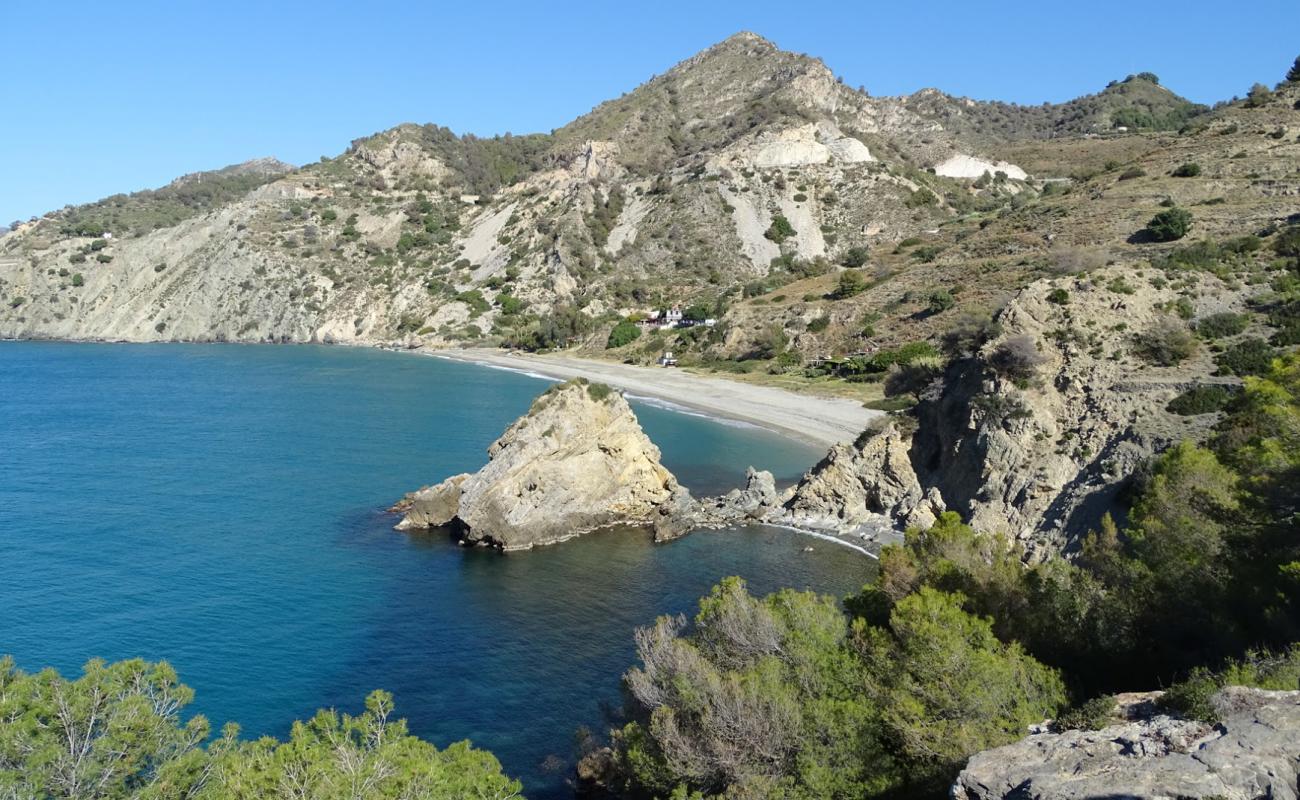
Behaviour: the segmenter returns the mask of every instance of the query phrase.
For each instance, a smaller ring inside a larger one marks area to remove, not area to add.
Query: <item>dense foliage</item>
[[[1296,688],[1300,653],[1271,657],[1256,648],[1288,649],[1300,636],[1300,357],[1275,360],[1265,375],[1246,378],[1242,392],[1217,399],[1228,407],[1211,447],[1182,443],[1159,457],[1143,475],[1124,530],[1107,519],[1101,530],[1087,537],[1077,558],[1025,566],[1016,547],[998,534],[975,532],[950,511],[928,530],[909,530],[904,544],[883,550],[878,578],[841,608],[828,598],[788,590],[757,600],[734,578],[716,587],[690,625],[683,617],[665,618],[636,634],[640,665],[626,674],[628,724],[616,732],[607,780],[620,791],[639,796],[781,798],[841,798],[938,793],[971,753],[1019,738],[1028,725],[1062,712],[1061,726],[1102,725],[1110,693],[1177,683],[1170,699],[1199,713],[1210,690],[1226,682]]]
[[[946,774],[968,751],[1013,739],[1024,726],[1043,718],[1064,704],[1064,689],[1057,674],[1028,657],[1018,645],[999,642],[986,619],[964,612],[962,596],[926,589],[908,598],[875,624],[845,615],[832,599],[788,590],[760,599],[752,597],[738,578],[725,580],[704,600],[690,630],[684,617],[665,617],[636,635],[642,666],[627,673],[630,721],[617,735],[618,764],[626,790],[666,796],[679,786],[708,793],[728,792],[751,797],[855,798],[905,786],[923,786]]]
[[[408,733],[404,721],[393,719],[392,695],[376,691],[367,698],[365,712],[357,717],[322,710],[309,722],[296,722],[286,743],[267,737],[250,742],[238,739],[238,726],[230,725],[208,747],[209,724],[200,716],[183,719],[182,711],[194,696],[166,663],[91,661],[77,680],[67,680],[51,669],[34,674],[22,673],[8,657],[0,660],[0,796],[16,798],[75,798],[81,800],[193,798],[197,800],[272,800],[276,798],[384,800],[388,798],[464,798],[505,800],[519,797],[520,785],[502,775],[496,758],[461,741],[441,751]]]

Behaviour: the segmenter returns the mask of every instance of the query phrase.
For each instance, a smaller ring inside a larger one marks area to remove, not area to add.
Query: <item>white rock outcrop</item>
[[[536,400],[529,412],[511,425],[489,448],[489,462],[477,473],[458,475],[409,495],[393,509],[406,513],[397,527],[404,530],[451,526],[466,543],[494,546],[503,550],[518,550],[559,542],[593,530],[623,524],[659,525],[665,518],[660,509],[687,508],[691,499],[660,461],[660,452],[644,433],[623,396],[602,385],[578,379],[552,388]]]
[[[1002,161],[994,162],[963,153],[957,153],[935,165],[934,170],[937,175],[947,177],[969,179],[978,179],[986,172],[991,176],[1001,171],[1010,179],[1024,180],[1029,176],[1023,169],[1013,164]]]

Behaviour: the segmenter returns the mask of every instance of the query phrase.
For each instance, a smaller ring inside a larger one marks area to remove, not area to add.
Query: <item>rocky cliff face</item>
[[[458,531],[465,542],[515,550],[559,542],[590,531],[619,524],[655,525],[661,517],[660,510],[689,497],[660,461],[660,450],[645,436],[624,397],[602,385],[573,380],[549,390],[489,448],[489,463],[476,473],[456,476],[408,496],[397,508],[405,511],[399,530],[449,526]]]
[[[951,789],[954,800],[997,800],[1003,798],[1050,798],[1058,800],[1110,797],[1143,798],[1223,798],[1227,800],[1251,800],[1262,797],[1292,800],[1300,794],[1300,691],[1261,691],[1230,686],[1212,700],[1221,719],[1217,724],[1160,716],[1111,726],[1100,730],[1034,734],[1016,743],[974,755]]]
[[[785,506],[787,520],[811,527],[851,528],[883,519],[900,526],[929,524],[945,508],[957,511],[977,529],[1002,532],[1020,539],[1031,556],[1042,557],[1069,546],[1110,511],[1123,484],[1145,460],[1177,440],[1202,438],[1214,415],[1180,417],[1165,410],[1170,400],[1191,386],[1208,381],[1235,383],[1233,378],[1207,378],[1214,370],[1210,349],[1192,340],[1190,356],[1168,367],[1143,359],[1141,340],[1168,327],[1190,340],[1188,326],[1173,309],[1195,318],[1242,308],[1243,292],[1209,275],[1189,275],[1177,289],[1157,274],[1105,268],[1091,274],[1040,280],[1023,291],[997,318],[999,335],[953,366],[921,402],[905,428],[897,422],[850,445],[839,445],[803,479]]]

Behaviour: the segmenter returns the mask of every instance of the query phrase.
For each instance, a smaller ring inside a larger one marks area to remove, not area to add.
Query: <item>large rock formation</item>
[[[837,445],[798,483],[777,519],[799,527],[842,530],[893,524],[928,527],[944,509],[941,497],[935,492],[928,493],[921,485],[911,463],[908,437],[895,421],[890,421],[882,429],[865,431],[855,442]]]
[[[1239,800],[1267,797],[1277,800],[1295,800],[1300,790],[1300,691],[1269,691],[1229,687],[1212,699],[1220,720],[1215,725],[1161,715],[1091,731],[1034,734],[1016,743],[974,755],[959,776],[950,794],[956,800],[994,800],[1002,798],[1032,798],[1062,800],[1110,797],[1141,798],[1219,798]]]
[[[1166,325],[1185,327],[1168,309],[1192,297],[1187,309],[1196,317],[1241,309],[1241,295],[1212,276],[1188,276],[1195,292],[1156,283],[1131,286],[1124,270],[1102,269],[1090,274],[1038,281],[1021,292],[996,319],[1000,334],[966,357],[957,359],[940,381],[924,394],[912,417],[863,434],[855,443],[838,445],[804,477],[775,519],[800,527],[847,532],[883,525],[927,527],[945,509],[955,510],[976,529],[1001,532],[1020,540],[1031,558],[1042,558],[1071,547],[1111,509],[1126,481],[1147,460],[1177,440],[1204,438],[1214,421],[1213,414],[1182,418],[1166,410],[1169,401],[1191,386],[1206,382],[1236,382],[1233,378],[1206,378],[1214,369],[1210,350],[1198,347],[1188,359],[1169,367],[1150,364],[1138,355],[1135,338]]]
[[[646,524],[663,530],[662,539],[681,532],[676,509],[689,508],[689,495],[660,462],[660,451],[645,435],[625,398],[605,386],[579,379],[551,388],[489,448],[489,463],[476,473],[458,475],[409,495],[394,510],[405,511],[399,530],[449,526],[458,531],[464,541],[513,551],[558,542],[590,531],[619,524]]]

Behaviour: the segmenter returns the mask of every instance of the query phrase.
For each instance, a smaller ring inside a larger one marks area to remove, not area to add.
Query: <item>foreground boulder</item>
[[[1211,700],[1220,721],[1216,725],[1161,715],[1091,731],[1034,734],[1018,742],[972,756],[951,790],[954,800],[994,800],[1000,798],[1032,798],[1068,800],[1107,797],[1142,798],[1221,798],[1239,800],[1262,797],[1284,800],[1297,799],[1300,777],[1300,691],[1269,691],[1228,686]]]
[[[489,461],[478,473],[457,475],[409,495],[393,509],[405,513],[397,528],[407,530],[447,526],[457,531],[463,541],[512,551],[558,542],[594,530],[620,524],[648,525],[663,533],[658,538],[671,538],[682,531],[679,509],[690,508],[690,496],[662,464],[659,449],[646,437],[626,399],[606,386],[579,379],[549,389],[488,448]]]

